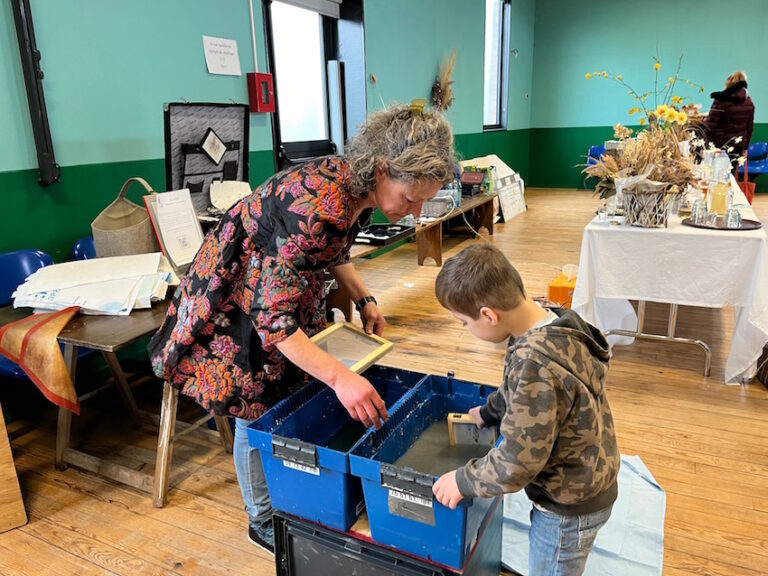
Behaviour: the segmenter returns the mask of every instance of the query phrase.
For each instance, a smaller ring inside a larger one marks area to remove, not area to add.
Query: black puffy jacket
[[[746,149],[752,137],[754,118],[754,105],[747,90],[747,83],[743,80],[722,91],[710,93],[714,101],[708,114],[705,126],[708,140],[718,147],[722,147],[727,143],[733,146],[735,152],[740,152]],[[744,139],[738,144],[729,141],[741,135]]]

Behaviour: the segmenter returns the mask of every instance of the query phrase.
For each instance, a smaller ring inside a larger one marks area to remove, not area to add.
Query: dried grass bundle
[[[455,48],[449,57],[443,60],[440,66],[439,73],[432,87],[432,100],[435,108],[441,111],[446,111],[454,101],[451,86],[453,84],[452,75],[455,68],[457,56]]]

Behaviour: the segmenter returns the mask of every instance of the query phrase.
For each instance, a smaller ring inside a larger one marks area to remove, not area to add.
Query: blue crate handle
[[[433,498],[432,487],[435,481],[433,475],[418,472],[413,470],[400,468],[393,465],[381,463],[381,485],[407,494],[430,500]]]
[[[318,463],[317,451],[317,447],[313,444],[294,439],[277,436],[273,436],[272,441],[272,446],[273,456],[282,460],[286,460],[300,464],[313,467],[317,467]]]

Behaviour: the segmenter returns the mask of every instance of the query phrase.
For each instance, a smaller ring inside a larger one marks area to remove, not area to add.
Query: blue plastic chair
[[[756,142],[749,145],[747,152],[747,166],[749,176],[758,176],[768,174],[768,142]],[[739,174],[744,174],[744,165],[739,168]]]
[[[39,250],[19,250],[0,254],[0,306],[8,306],[12,301],[12,295],[18,286],[23,283],[26,277],[42,267],[53,264],[53,259],[47,254]],[[10,377],[16,379],[27,379],[26,375],[16,363],[0,355],[0,376]]]
[[[604,156],[605,152],[605,147],[602,143],[601,145],[594,145],[589,148],[587,159],[587,166],[596,164],[598,160]]]
[[[88,236],[78,240],[73,244],[70,255],[72,260],[83,260],[96,258],[96,254],[93,236]]]

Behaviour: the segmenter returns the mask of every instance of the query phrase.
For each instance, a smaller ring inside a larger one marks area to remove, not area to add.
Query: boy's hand
[[[472,416],[475,422],[479,428],[483,428],[487,426],[480,413],[481,406],[477,406],[469,410],[468,414]]]
[[[433,486],[433,493],[438,501],[445,506],[453,510],[463,498],[458,488],[456,480],[456,471],[454,470],[441,476]]]

